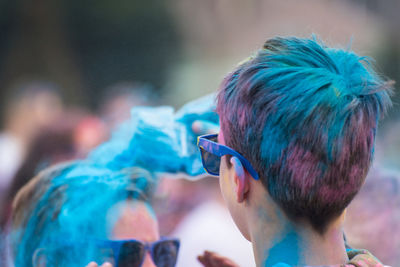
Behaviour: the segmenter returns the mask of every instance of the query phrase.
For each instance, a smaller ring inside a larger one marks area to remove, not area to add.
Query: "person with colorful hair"
[[[276,37],[265,42],[263,48],[233,70],[223,81],[217,97],[217,111],[219,115],[221,128],[218,134],[202,136],[197,141],[201,151],[203,164],[208,173],[219,176],[222,194],[236,224],[245,238],[252,242],[256,266],[384,266],[365,250],[346,249],[343,233],[343,223],[347,207],[362,186],[372,161],[378,122],[391,104],[390,95],[393,85],[373,70],[370,58],[357,56],[353,51],[327,47],[315,38],[307,39],[292,37]],[[236,266],[231,262],[210,252],[206,253],[198,258],[206,266]]]
[[[198,176],[204,173],[195,142],[197,136],[191,129],[193,122],[200,119],[204,122],[218,122],[218,117],[214,110],[214,97],[210,95],[196,100],[185,105],[176,113],[172,107],[134,107],[131,112],[132,116],[115,131],[110,139],[94,149],[84,161],[62,164],[46,169],[19,191],[13,203],[10,241],[16,267],[42,266],[99,266],[97,265],[120,267],[128,266],[133,267],[175,267],[180,242],[175,238],[160,238],[157,220],[150,203],[154,188],[162,175],[179,173],[180,176]]]
[[[20,190],[14,201],[10,241],[15,266],[31,267],[72,266],[97,266],[97,262],[104,267],[112,266],[117,267],[174,267],[176,262],[179,249],[179,240],[172,238],[160,237],[158,223],[150,203],[154,186],[154,179],[148,171],[138,168],[127,168],[118,172],[83,162],[73,162],[54,166],[43,171]]]

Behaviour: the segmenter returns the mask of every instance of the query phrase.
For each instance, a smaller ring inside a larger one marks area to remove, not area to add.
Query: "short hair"
[[[359,56],[350,51],[327,47],[315,39],[304,39],[293,37],[277,37],[266,41],[263,48],[239,66],[223,80],[217,99],[217,108],[226,144],[239,152],[249,160],[261,178],[262,183],[273,199],[283,210],[291,220],[306,219],[316,231],[322,234],[331,220],[340,215],[359,190],[365,178],[372,160],[378,120],[391,104],[390,95],[393,83],[386,81],[374,71],[368,58]]]
[[[70,261],[82,261],[82,264],[88,264],[87,260],[95,253],[89,245],[82,250],[79,242],[83,240],[90,240],[90,238],[107,238],[107,228],[106,224],[107,210],[120,201],[133,200],[148,203],[151,199],[155,185],[153,177],[148,171],[138,168],[128,168],[118,171],[111,171],[105,168],[84,162],[78,161],[57,165],[41,172],[19,191],[13,203],[10,240],[16,266],[32,266],[32,259],[38,248],[46,250],[46,259],[50,266],[69,266]],[[76,249],[71,249],[71,244],[76,245]],[[64,242],[67,237],[67,251]]]

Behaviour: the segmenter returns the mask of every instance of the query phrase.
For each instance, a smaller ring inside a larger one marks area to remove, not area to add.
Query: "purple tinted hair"
[[[373,157],[374,144],[378,120],[391,104],[390,96],[392,84],[386,81],[375,72],[367,58],[357,56],[354,52],[326,47],[315,39],[285,38],[277,37],[267,41],[262,49],[227,76],[222,83],[218,96],[217,111],[219,115],[226,144],[245,156],[255,168],[268,192],[291,219],[307,219],[317,232],[323,233],[330,221],[340,215],[359,190],[365,178]]]

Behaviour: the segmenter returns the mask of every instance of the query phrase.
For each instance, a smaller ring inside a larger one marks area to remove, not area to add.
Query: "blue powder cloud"
[[[120,126],[113,134],[109,141],[101,145],[92,152],[88,158],[93,164],[105,166],[113,170],[117,170],[133,166],[141,167],[153,172],[179,173],[180,172],[193,176],[199,175],[204,173],[196,144],[197,136],[192,130],[192,123],[198,120],[215,124],[219,122],[218,116],[215,111],[215,95],[209,95],[188,103],[175,113],[173,108],[168,106],[158,107],[136,107],[131,110],[131,119]]]

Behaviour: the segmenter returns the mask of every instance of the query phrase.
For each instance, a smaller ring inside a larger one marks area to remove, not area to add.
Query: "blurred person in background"
[[[8,98],[7,104],[4,110],[3,126],[0,135],[0,203],[11,181],[24,159],[28,149],[32,141],[39,132],[45,127],[51,124],[58,119],[63,109],[63,105],[56,86],[49,82],[34,81],[30,82],[20,83],[14,86],[11,94]]]
[[[134,168],[126,169],[117,173],[80,162],[73,162],[52,167],[42,172],[25,186],[17,195],[13,204],[13,210],[11,244],[16,266],[84,266],[90,262],[89,266],[97,266],[96,262],[101,263],[108,262],[115,266],[174,267],[179,249],[179,240],[167,238],[160,238],[157,220],[150,204],[154,185],[154,179],[150,173],[142,169]]]
[[[181,247],[178,259],[177,266],[202,266],[197,258],[205,250],[220,254],[229,257],[241,266],[255,266],[252,250],[251,243],[243,238],[234,223],[222,198],[220,193],[218,180],[205,174],[197,177],[193,180],[188,180],[178,176],[172,177],[163,177],[158,188],[155,197],[154,205],[160,224],[161,233],[178,237],[181,241]],[[197,135],[214,133],[219,131],[219,124],[210,121],[200,120],[194,120],[191,126],[191,130]],[[235,244],[235,246],[227,246],[226,243]]]
[[[8,188],[5,188],[0,208],[0,255],[0,266],[6,257],[6,239],[9,229],[8,225],[11,212],[11,207],[12,201],[18,191],[33,177],[39,172],[47,167],[60,162],[80,158],[84,158],[89,151],[103,141],[108,134],[103,123],[100,119],[81,110],[75,109],[67,109],[59,115],[59,118],[48,125],[42,127],[29,144],[27,149],[25,158],[18,169],[15,175],[11,180]]]
[[[399,169],[400,165],[400,119],[394,119],[387,122],[383,131],[379,131],[380,137],[377,141],[376,160],[381,168],[394,169]]]
[[[219,134],[207,135],[199,138],[198,144],[201,151],[204,167],[211,175],[218,175],[223,197],[236,224],[246,239],[252,242],[256,266],[293,266],[324,265],[383,266],[380,262],[365,250],[346,250],[343,235],[345,209],[361,188],[372,162],[377,124],[391,104],[390,95],[393,84],[385,80],[372,69],[369,61],[348,50],[329,48],[314,39],[304,39],[293,37],[278,37],[267,40],[260,50],[238,66],[225,78],[220,87],[217,104],[221,127]],[[205,266],[218,266],[206,252],[200,259]]]
[[[75,158],[75,150],[73,136],[73,132],[74,128],[69,125],[64,117],[63,122],[56,123],[51,126],[43,127],[40,132],[29,145],[25,158],[11,182],[8,190],[5,194],[6,198],[4,199],[2,208],[3,212],[1,218],[1,225],[4,230],[7,223],[11,209],[12,201],[18,191],[33,177],[41,170],[51,165],[65,160],[69,160]]]
[[[51,165],[66,161],[85,157],[89,151],[104,141],[108,133],[104,125],[100,119],[81,110],[75,109],[66,109],[60,114],[58,119],[47,125],[41,127],[39,132],[36,133],[26,150],[26,155],[24,159],[10,183],[8,190],[4,192],[4,197],[0,211],[0,228],[5,229],[9,217],[12,200],[20,189],[23,186],[40,171]]]
[[[143,107],[132,110],[131,119],[114,132],[110,140],[104,143],[92,151],[85,162],[65,174],[54,178],[55,187],[61,186],[62,189],[66,189],[69,193],[65,194],[68,201],[61,205],[62,210],[56,212],[62,231],[67,231],[68,240],[81,239],[88,230],[83,226],[86,222],[96,220],[102,217],[108,205],[115,202],[114,197],[124,198],[126,189],[124,183],[126,175],[130,173],[131,166],[137,166],[146,167],[157,173],[171,173],[184,172],[188,175],[199,175],[203,173],[200,160],[195,143],[190,141],[195,140],[197,135],[187,130],[195,119],[217,122],[216,114],[213,110],[213,96],[208,96],[190,103],[175,113],[172,107],[161,107],[157,108]],[[43,206],[39,205],[38,210],[44,210],[47,204],[52,202],[53,197],[57,199],[62,199],[63,195],[52,196],[50,191],[48,195],[43,194]],[[104,236],[101,226],[105,223],[101,219],[98,223],[88,224],[92,227],[99,227],[90,232],[92,236]],[[45,224],[41,215],[34,214],[29,217],[32,222],[28,225],[41,225]],[[26,261],[33,251],[24,252],[25,244],[22,244],[17,251],[19,256],[29,255],[21,260]],[[153,252],[153,259],[157,266],[163,266],[164,256],[157,258]],[[43,231],[43,242],[49,246],[52,240],[45,236],[53,231]],[[137,186],[141,188],[148,186],[148,181],[139,178]],[[74,207],[78,206],[83,208],[75,213],[70,210],[71,204]],[[56,220],[51,228],[58,230]],[[18,235],[18,231],[12,231],[12,237]],[[26,245],[35,246],[31,239]],[[28,240],[34,235],[27,233]],[[89,201],[92,205],[81,205]],[[26,231],[32,231],[32,227],[28,227]],[[54,216],[49,219],[53,224]],[[63,257],[59,261],[62,266]],[[101,264],[103,260],[95,260]],[[81,259],[89,259],[89,256]],[[56,241],[55,246],[59,245]]]
[[[82,159],[86,157],[93,149],[106,140],[110,135],[111,130],[104,122],[99,116],[85,112],[80,115],[80,118],[74,130],[74,142],[76,150],[76,158]]]
[[[161,180],[156,192],[154,202],[154,209],[155,209],[160,222],[160,230],[162,234],[170,235],[189,213],[199,205],[211,197],[211,190],[204,190],[205,188],[201,186],[201,180],[192,181],[179,177],[174,178],[164,177]]]
[[[136,106],[151,106],[156,104],[159,102],[159,98],[156,92],[152,86],[148,84],[137,82],[119,82],[106,89],[99,107],[99,114],[109,129],[113,130],[123,122],[127,120],[131,117],[131,109]]]
[[[181,246],[177,266],[203,266],[199,262],[196,257],[206,250],[212,251],[228,257],[237,263],[241,266],[251,267],[255,265],[252,255],[252,250],[251,243],[244,239],[236,227],[227,209],[220,193],[218,180],[213,177],[207,176],[198,180],[192,181],[184,179],[163,179],[156,196],[156,201],[154,205],[160,222],[160,228],[181,240]],[[235,244],[233,247],[226,244]]]
[[[362,247],[367,249],[385,263],[391,266],[400,266],[400,238],[396,238],[400,236],[400,173],[397,171],[388,171],[377,166],[370,171],[365,183],[357,195],[348,207],[344,227],[345,232],[348,243],[351,247]]]

